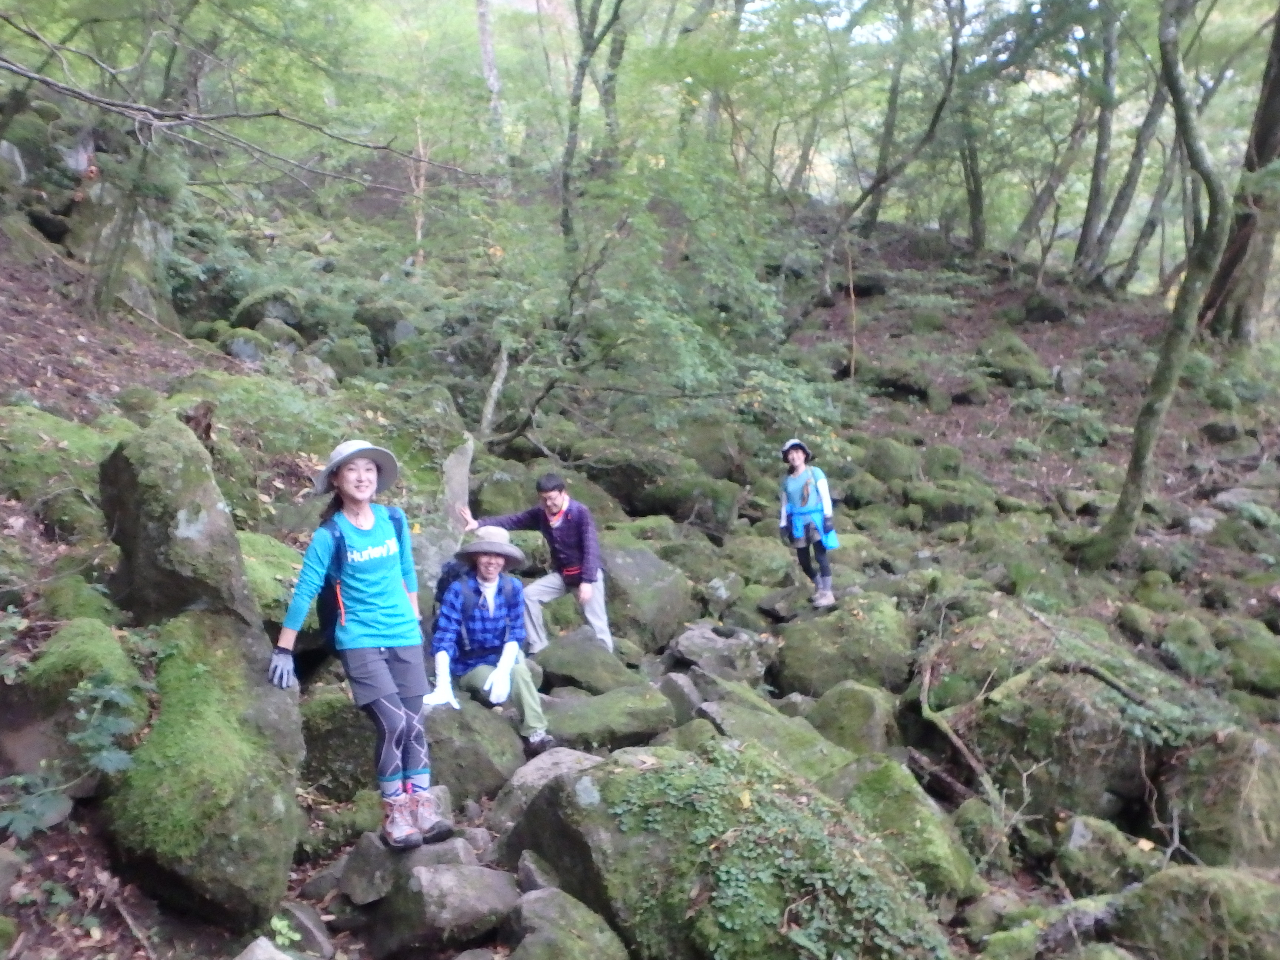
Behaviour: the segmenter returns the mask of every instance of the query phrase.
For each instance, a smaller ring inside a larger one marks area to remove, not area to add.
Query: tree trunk
[[[501,94],[501,81],[495,55],[489,5],[489,0],[476,0],[476,8],[482,69],[486,84],[490,94],[489,119],[492,147],[495,163],[505,166],[507,155],[503,125],[503,116]]]
[[[1078,270],[1090,261],[1094,250],[1105,203],[1106,183],[1109,165],[1113,120],[1116,103],[1116,82],[1118,59],[1119,18],[1113,6],[1105,5],[1101,8],[1106,19],[1103,28],[1103,61],[1102,86],[1096,130],[1095,152],[1088,197],[1080,235],[1073,259],[1073,265]]]
[[[1238,344],[1251,343],[1264,299],[1280,214],[1273,190],[1260,190],[1253,175],[1280,157],[1280,18],[1278,14],[1273,32],[1260,93],[1244,161],[1244,171],[1235,198],[1235,215],[1225,253],[1211,284],[1199,319],[1215,337]]]
[[[1178,14],[1188,7],[1186,0],[1165,0],[1161,15],[1159,33],[1162,74],[1174,108],[1178,132],[1193,170],[1203,183],[1208,201],[1208,217],[1188,255],[1187,271],[1173,306],[1159,360],[1136,423],[1128,470],[1117,505],[1101,531],[1078,550],[1078,558],[1083,566],[1096,569],[1111,563],[1134,532],[1143,505],[1152,456],[1195,330],[1197,313],[1222,252],[1227,230],[1228,200],[1223,181],[1213,167],[1211,158],[1199,132],[1195,106],[1187,89],[1178,48]]]
[[[898,0],[896,6],[899,23],[899,31],[896,55],[892,68],[884,121],[879,146],[876,171],[877,180],[884,178],[893,156],[900,98],[902,76],[910,49],[910,43],[914,25],[914,0]],[[887,177],[885,186],[875,192],[870,200],[860,228],[862,236],[869,237],[876,227],[887,188]]]
[[[1160,180],[1153,194],[1148,213],[1126,263],[1115,284],[1115,289],[1119,291],[1126,290],[1139,271],[1141,258],[1150,242],[1164,221],[1164,205],[1173,186],[1175,175],[1181,167],[1181,142],[1177,141],[1169,152]]]
[[[561,198],[560,225],[566,253],[571,260],[577,254],[579,247],[574,219],[573,205],[575,185],[574,164],[579,144],[582,94],[592,59],[603,41],[618,23],[624,0],[612,0],[612,7],[604,23],[600,25],[600,15],[604,0],[588,0],[589,6],[584,9],[583,0],[574,0],[581,48],[570,93],[565,146],[562,158],[560,176]]]
[[[789,192],[798,192],[803,188],[805,179],[812,161],[813,153],[821,120],[821,110],[814,110],[809,120],[802,142],[798,160],[789,180],[787,188]]]
[[[976,132],[967,111],[963,121],[963,130],[961,150],[961,164],[965,187],[968,212],[971,244],[973,253],[978,254],[984,251],[986,246],[986,230],[984,185]]]
[[[1088,130],[1090,114],[1090,107],[1087,98],[1082,97],[1079,112],[1065,148],[1056,164],[1051,170],[1045,182],[1037,192],[1030,207],[1007,246],[1007,253],[1016,259],[1022,256],[1032,237],[1036,235],[1044,215],[1054,204],[1057,191],[1075,165]]]
[[[620,120],[617,108],[617,80],[628,37],[626,30],[620,25],[614,30],[606,63],[606,69],[600,85],[601,106],[605,116],[606,142],[601,155],[601,161],[606,175],[611,175],[617,167],[620,152],[621,136]]]
[[[1089,282],[1097,281],[1103,276],[1113,243],[1128,212],[1137,190],[1149,145],[1154,137],[1168,100],[1167,90],[1161,83],[1156,89],[1146,114],[1136,136],[1132,153],[1123,181],[1118,189],[1105,222],[1099,232],[1091,258],[1085,269],[1085,279]]]

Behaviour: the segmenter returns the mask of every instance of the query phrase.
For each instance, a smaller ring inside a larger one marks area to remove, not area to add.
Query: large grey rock
[[[378,905],[367,945],[374,960],[411,957],[426,951],[470,946],[496,929],[517,905],[521,895],[514,877],[507,873],[482,867],[450,865],[412,867],[406,881],[398,884]]]
[[[779,644],[775,638],[740,629],[705,623],[696,623],[673,640],[668,648],[667,656],[678,666],[696,666],[713,675],[755,687],[763,681],[765,672],[778,656]]]
[[[398,853],[390,850],[376,833],[369,832],[362,835],[348,855],[339,883],[338,888],[355,905],[364,906],[385,897],[392,887]]]
[[[607,578],[608,611],[613,631],[638,640],[646,651],[655,651],[679,633],[685,623],[696,618],[697,612],[692,596],[692,584],[680,569],[664,561],[640,542],[629,537],[603,533],[600,538],[601,559]]]
[[[523,893],[527,893],[537,890],[559,887],[559,882],[554,873],[544,860],[531,850],[526,849],[520,855],[516,870],[518,885]]]
[[[645,743],[674,725],[675,717],[670,701],[652,685],[623,687],[599,696],[575,700],[553,707],[548,713],[548,732],[561,743],[576,749],[592,749],[601,748],[612,750]]]
[[[526,806],[549,780],[564,773],[584,770],[600,763],[600,758],[563,747],[558,747],[544,753],[522,766],[510,779],[496,797],[486,813],[484,823],[489,830],[501,837],[506,834],[523,813]]]
[[[537,662],[542,670],[545,684],[551,687],[578,687],[592,694],[602,694],[618,688],[646,683],[645,679],[637,672],[629,669],[610,651],[599,642],[589,626],[550,640],[546,648],[537,655]]]
[[[296,944],[296,948],[309,955],[318,956],[325,960],[331,960],[335,955],[336,949],[317,910],[309,904],[296,901],[286,901],[281,906],[280,912],[286,917],[301,938]]]
[[[693,682],[685,674],[669,673],[662,677],[658,684],[658,688],[671,703],[675,714],[675,725],[680,726],[693,720],[698,708],[705,700]]]
[[[210,456],[190,429],[171,416],[160,416],[144,430],[121,442],[99,468],[102,506],[113,541],[120,547],[122,557],[110,584],[119,604],[145,623],[153,623],[195,609],[234,616],[261,631],[262,616],[248,586],[233,519],[215,481]]]
[[[514,960],[628,960],[628,954],[622,942],[605,921],[578,900],[558,889],[541,889],[524,894],[504,925],[504,939],[515,947],[511,955]]]
[[[459,694],[461,709],[444,706],[431,709],[425,723],[430,750],[433,780],[449,786],[455,804],[484,797],[493,797],[524,762],[523,745],[513,727],[499,714]]]

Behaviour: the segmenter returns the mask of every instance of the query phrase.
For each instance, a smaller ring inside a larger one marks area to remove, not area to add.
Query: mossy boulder
[[[340,803],[352,801],[359,791],[376,786],[374,763],[375,738],[373,729],[367,718],[351,701],[342,688],[322,686],[315,688],[301,704],[302,730],[306,746],[306,755],[300,773],[301,783],[327,799]]]
[[[739,742],[755,742],[765,753],[797,774],[811,781],[817,781],[832,775],[849,764],[854,758],[853,753],[823,738],[806,719],[786,716],[743,685],[720,682],[714,695],[720,698],[703,704],[699,709],[699,714],[709,720],[719,734]]]
[[[887,485],[866,470],[860,470],[843,483],[843,503],[855,509],[873,505],[888,503],[893,497]]]
[[[1162,960],[1203,960],[1214,957],[1248,960],[1273,960],[1280,955],[1280,885],[1243,871],[1177,865],[1159,873],[1119,899],[1111,927],[1112,938],[1138,952],[1139,956],[1158,957]]]
[[[526,892],[504,924],[502,939],[514,948],[510,956],[515,960],[629,960],[625,946],[604,920],[579,901],[559,889],[550,888]]]
[[[1161,634],[1159,648],[1169,659],[1179,671],[1189,677],[1202,680],[1218,677],[1224,671],[1224,658],[1216,648],[1207,627],[1192,615],[1182,615],[1174,618],[1166,625]]]
[[[529,849],[541,857],[561,879],[561,887],[605,919],[621,937],[634,960],[723,957],[739,960],[799,960],[813,955],[944,960],[950,956],[944,935],[882,846],[869,836],[866,827],[749,745],[739,750],[713,744],[700,756],[664,749],[626,751],[590,770],[555,778],[538,794],[510,835],[513,850]],[[820,881],[826,895],[811,896]]]
[[[90,584],[80,574],[66,573],[55,577],[41,592],[41,605],[52,620],[61,621],[74,620],[80,618],[91,618],[113,626],[122,622],[122,613],[99,586]]]
[[[40,518],[62,537],[72,541],[106,542],[106,527],[98,502],[98,464],[123,437],[137,429],[122,417],[104,420],[102,429],[71,422],[33,408],[19,407],[0,407],[0,434],[5,438],[0,447],[0,494],[31,504]]]
[[[148,708],[141,675],[109,625],[96,618],[82,618],[72,620],[57,630],[44,645],[38,658],[23,675],[24,685],[35,691],[51,705],[64,704],[72,690],[83,681],[90,680],[119,689],[131,698],[131,703],[119,711],[137,724],[146,718]]]
[[[794,553],[778,539],[768,539],[755,536],[735,536],[727,539],[720,553],[720,566],[738,573],[748,583],[759,584],[773,588],[788,586],[796,582],[799,572]]]
[[[1163,867],[1163,853],[1148,841],[1144,848],[1109,822],[1090,817],[1076,816],[1060,826],[1055,858],[1059,874],[1073,895],[1082,897],[1119,892],[1131,884],[1140,882]]]
[[[0,612],[11,606],[20,608],[24,603],[28,592],[36,583],[36,571],[26,548],[16,538],[4,537],[0,539]]]
[[[1014,865],[1009,842],[1009,829],[994,808],[979,797],[971,797],[960,805],[952,815],[952,821],[962,842],[983,875],[1009,875],[1013,873]]]
[[[846,600],[834,614],[787,624],[782,630],[784,643],[778,658],[776,686],[783,695],[794,692],[819,697],[842,681],[851,679],[899,692],[906,686],[914,644],[905,615],[899,610],[894,599],[876,592]]]
[[[885,690],[849,680],[837,684],[825,693],[805,715],[805,719],[827,739],[855,754],[884,753],[893,747],[901,747],[902,739],[896,721],[897,698]]]
[[[1206,865],[1252,867],[1274,870],[1280,868],[1280,749],[1267,737],[1241,730],[1220,733],[1184,755],[1161,785],[1161,801],[1168,818],[1177,810],[1183,844]]]
[[[691,523],[716,535],[724,535],[732,529],[743,494],[742,487],[728,480],[717,480],[699,472],[681,472],[661,479],[656,483],[635,493],[631,499],[632,512],[664,514],[681,523]]]
[[[143,623],[151,623],[193,608],[232,615],[261,631],[261,615],[248,584],[231,514],[214,480],[210,456],[189,428],[172,417],[158,417],[150,426],[118,445],[100,467],[103,509],[114,541],[121,548],[121,562],[110,582],[117,600]]]
[[[697,613],[692,594],[692,584],[678,568],[660,559],[648,546],[624,533],[605,532],[600,535],[601,560],[606,576],[606,596],[610,622],[614,631],[635,639],[649,652],[656,650],[680,632],[686,622],[696,619]]]
[[[1049,370],[1043,366],[1038,356],[1020,337],[1008,330],[998,330],[979,345],[978,360],[987,370],[990,377],[1013,389],[1049,389],[1053,384],[1053,378]]]
[[[955,829],[943,812],[903,765],[888,757],[873,757],[861,764],[857,781],[845,801],[933,896],[964,899],[981,895],[987,888]]]
[[[580,750],[607,749],[612,750],[646,743],[676,724],[672,703],[655,687],[647,683],[640,686],[620,687],[602,695],[574,699],[551,707],[547,712],[548,732],[563,745]]]
[[[255,533],[239,531],[237,537],[250,590],[262,613],[264,621],[278,625],[283,622],[301,566],[302,557],[296,550],[272,537]],[[314,605],[308,615],[305,626],[313,628],[318,625]]]
[[[877,438],[868,446],[866,468],[868,473],[876,479],[886,484],[896,480],[903,481],[913,481],[920,478],[923,467],[921,456],[918,451],[895,440],[887,438]]]
[[[259,627],[255,633],[234,617],[189,612],[161,627],[160,644],[173,652],[162,661],[155,680],[161,701],[160,712],[107,805],[110,828],[119,849],[137,866],[151,894],[167,902],[243,930],[266,922],[286,892],[288,873],[303,824],[295,802],[296,770],[304,753],[295,694],[272,687],[264,679],[270,648]]]
[[[524,761],[523,745],[512,724],[498,713],[460,695],[461,710],[446,706],[434,707],[426,715],[425,724],[430,752],[433,781],[449,787],[454,804],[460,806],[468,800],[477,801],[495,796]]]
[[[618,688],[649,683],[646,679],[635,671],[629,669],[610,651],[605,648],[589,628],[550,639],[548,646],[538,654],[537,661],[543,672],[543,684],[546,688],[569,686],[580,688],[592,694],[602,694]]]
[[[959,448],[946,444],[937,444],[926,449],[923,458],[924,477],[934,481],[959,479],[963,466],[963,453]]]
[[[679,669],[694,667],[721,679],[738,682],[754,687],[763,682],[766,669],[775,661],[778,651],[776,637],[702,621],[693,625],[671,642],[664,660]]]
[[[1135,601],[1150,610],[1161,613],[1184,611],[1188,605],[1185,598],[1177,591],[1169,574],[1161,570],[1149,570],[1141,575],[1133,590],[1133,597]]]
[[[1267,697],[1280,697],[1280,639],[1259,621],[1241,617],[1224,617],[1215,624],[1212,637],[1226,658],[1226,670],[1235,687]]]
[[[984,485],[972,481],[940,480],[935,483],[908,483],[904,489],[904,496],[909,504],[917,505],[922,509],[924,523],[932,530],[952,523],[969,522],[984,516],[992,516],[997,513],[995,491]]]

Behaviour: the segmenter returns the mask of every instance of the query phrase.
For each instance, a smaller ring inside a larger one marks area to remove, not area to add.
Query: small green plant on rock
[[[272,933],[272,937],[277,946],[284,948],[288,948],[302,939],[302,935],[296,930],[288,917],[281,914],[272,917],[269,924]]]

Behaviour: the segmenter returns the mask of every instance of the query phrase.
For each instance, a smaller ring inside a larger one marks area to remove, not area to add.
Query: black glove
[[[269,682],[285,690],[296,683],[296,677],[293,652],[277,645],[273,651],[268,671]]]
[[[835,528],[834,523],[834,518],[831,516],[824,516],[823,521],[823,532],[824,534],[833,532]]]

